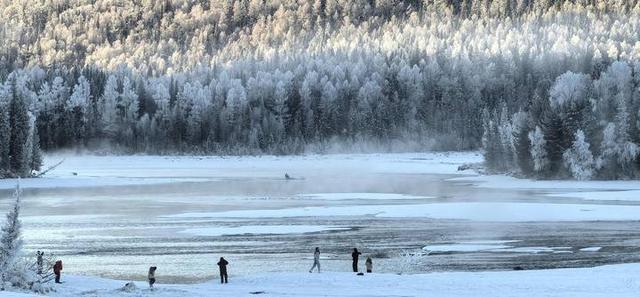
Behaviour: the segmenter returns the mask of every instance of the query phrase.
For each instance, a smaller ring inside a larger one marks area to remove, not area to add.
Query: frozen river
[[[492,185],[483,187],[472,172],[457,172],[458,165],[468,162],[479,162],[481,157],[473,153],[447,154],[337,155],[330,156],[201,158],[195,157],[68,157],[62,165],[41,179],[21,181],[24,187],[23,216],[25,245],[30,253],[40,250],[55,254],[64,261],[66,273],[102,276],[119,279],[144,279],[149,265],[158,266],[158,275],[168,282],[194,282],[212,278],[218,273],[215,264],[221,255],[229,260],[231,276],[270,271],[305,271],[310,269],[313,247],[321,247],[323,270],[347,272],[350,268],[350,249],[358,247],[365,257],[371,255],[378,272],[409,272],[528,269],[535,268],[577,267],[638,261],[640,252],[640,203],[628,195],[640,189],[639,182],[546,184],[507,185],[515,180],[495,178]],[[0,185],[3,209],[7,206],[14,181],[3,180]],[[61,156],[47,156],[47,163],[56,163]],[[626,192],[593,192],[618,189]],[[285,172],[295,179],[284,179]],[[403,253],[417,256],[401,257]]]

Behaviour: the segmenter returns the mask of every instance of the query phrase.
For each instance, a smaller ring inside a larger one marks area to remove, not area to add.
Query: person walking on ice
[[[353,272],[358,272],[358,263],[359,255],[361,255],[361,253],[356,249],[358,248],[354,248],[352,254],[352,260],[353,260],[352,264]]]
[[[228,282],[227,265],[229,264],[222,256],[217,264],[219,266],[221,283],[223,284]]]
[[[319,247],[316,247],[315,249],[314,256],[314,260],[313,265],[309,271],[309,273],[313,273],[312,272],[315,267],[317,267],[317,272],[320,273],[320,261],[319,263],[320,257],[320,252]]]
[[[366,262],[365,260],[366,272],[368,273],[372,273],[372,266],[373,266],[371,257],[367,257]]]
[[[155,272],[157,268],[158,267],[153,266],[149,268],[148,276],[148,280],[149,284],[151,290],[153,290],[153,286],[156,281],[155,276]]]

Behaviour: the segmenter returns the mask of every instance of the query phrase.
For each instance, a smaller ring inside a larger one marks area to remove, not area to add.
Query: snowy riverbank
[[[122,281],[76,276],[65,276],[65,283],[56,287],[58,292],[50,293],[51,297],[88,296],[157,296],[176,297],[223,296],[227,297],[246,296],[342,296],[346,297],[365,296],[428,296],[432,297],[443,296],[453,297],[460,296],[478,297],[483,296],[563,296],[589,297],[602,296],[634,296],[640,289],[640,264],[626,264],[590,268],[522,271],[437,273],[414,275],[373,274],[362,276],[357,276],[351,273],[328,272],[319,274],[299,273],[281,273],[234,277],[229,284],[223,285],[213,282],[189,285],[172,285],[162,284],[162,275],[158,272],[159,282],[155,291],[149,291],[147,284],[142,282],[136,282],[137,289],[132,292],[125,292],[120,290],[127,281]],[[37,295],[3,292],[0,296],[13,297],[25,297]]]
[[[260,178],[283,179],[286,172],[293,178],[304,178],[322,172],[332,171],[349,173],[360,172],[417,174],[475,174],[471,171],[460,172],[457,167],[463,164],[482,162],[482,155],[478,152],[439,152],[433,153],[369,154],[296,155],[292,156],[149,156],[142,155],[126,156],[62,155],[54,154],[45,156],[44,168],[48,168],[63,160],[61,164],[41,178],[33,179],[23,179],[22,188],[56,188],[131,185],[160,184],[164,183],[212,181],[233,178]],[[15,186],[15,179],[0,180],[0,189],[9,189]]]
[[[463,152],[406,153],[394,154],[343,154],[321,155],[279,156],[125,156],[59,155],[46,155],[44,169],[64,160],[62,164],[41,178],[35,179],[23,179],[22,188],[61,188],[117,186],[159,184],[182,182],[200,182],[249,177],[254,178],[276,179],[283,178],[285,172],[296,178],[305,178],[320,172],[340,172],[349,173],[366,172],[402,174],[431,174],[466,175],[450,181],[470,183],[482,188],[492,189],[547,190],[551,196],[581,198],[587,200],[609,200],[632,201],[640,200],[640,181],[556,181],[521,179],[503,175],[479,175],[473,170],[458,171],[460,165],[481,163],[483,159],[481,152]],[[0,189],[11,189],[17,181],[10,179],[0,180]]]

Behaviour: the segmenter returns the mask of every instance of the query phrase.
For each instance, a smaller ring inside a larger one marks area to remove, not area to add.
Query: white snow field
[[[178,297],[220,296],[229,297],[252,296],[303,296],[307,297],[332,296],[356,297],[369,296],[392,297],[396,296],[437,297],[519,296],[598,297],[636,296],[640,286],[640,264],[626,264],[604,266],[592,268],[491,272],[453,272],[407,275],[381,274],[368,274],[364,276],[357,276],[351,273],[330,272],[324,273],[282,273],[249,275],[230,278],[230,283],[222,285],[215,281],[190,285],[163,285],[161,274],[157,274],[158,282],[154,291],[150,291],[147,284],[143,282],[136,282],[137,289],[132,292],[125,292],[121,290],[126,282],[89,277],[71,276],[64,276],[64,284],[56,286],[57,291],[49,295],[62,297],[75,296],[155,296]],[[13,297],[35,297],[41,295],[6,292],[1,292],[0,296]]]

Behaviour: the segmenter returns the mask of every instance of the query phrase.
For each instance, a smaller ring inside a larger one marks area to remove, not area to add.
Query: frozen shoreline
[[[48,168],[64,158],[64,162],[41,178],[22,179],[21,184],[24,189],[37,188],[98,187],[103,186],[156,184],[182,182],[197,182],[249,177],[269,179],[284,179],[284,173],[298,179],[307,177],[317,171],[342,171],[346,173],[356,174],[360,172],[417,174],[474,174],[470,171],[461,172],[457,170],[459,165],[481,162],[483,156],[478,152],[441,152],[419,153],[307,155],[279,156],[150,156],[141,155],[127,156],[97,156],[87,155],[71,156],[54,154],[45,156],[43,168]],[[17,179],[2,179],[0,183],[0,189],[11,189],[16,185]]]
[[[346,297],[367,296],[470,296],[577,296],[584,297],[607,296],[633,296],[640,288],[640,282],[634,276],[640,274],[640,264],[622,264],[587,268],[486,272],[446,272],[412,275],[378,274],[368,274],[364,276],[357,276],[352,273],[338,272],[312,273],[284,273],[260,274],[245,276],[231,276],[229,284],[222,285],[215,281],[190,285],[174,285],[162,283],[161,266],[157,275],[159,283],[154,291],[149,291],[148,286],[145,282],[136,282],[137,289],[132,292],[124,292],[120,290],[126,281],[113,280],[91,277],[63,275],[64,284],[55,286],[57,290],[49,295],[54,297],[81,296],[161,296],[173,297],[192,296],[223,296],[228,297],[261,295],[266,296],[342,296]],[[2,292],[0,296],[13,297],[35,297],[40,295],[26,293]]]

